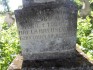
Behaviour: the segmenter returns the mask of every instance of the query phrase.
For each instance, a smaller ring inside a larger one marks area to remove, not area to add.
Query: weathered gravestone
[[[48,59],[53,59],[65,57],[69,57],[74,56],[74,52],[76,43],[76,38],[77,20],[77,8],[73,2],[69,0],[60,0],[58,1],[54,0],[50,0],[50,2],[45,0],[47,2],[45,2],[42,0],[37,0],[33,1],[36,2],[30,6],[29,5],[29,4],[27,5],[28,2],[32,0],[29,0],[27,3],[23,1],[24,8],[21,10],[16,10],[15,13],[17,23],[18,27],[18,28],[20,39],[22,50],[22,54],[24,58],[24,60],[31,60]],[[25,3],[26,3],[26,5],[25,7]],[[26,1],[28,0],[24,0]]]
[[[20,41],[22,50],[22,54],[24,59],[23,66],[23,70],[86,70],[92,70],[93,68],[90,69],[90,67],[91,65],[75,51],[76,45],[76,38],[77,20],[77,7],[73,1],[74,0],[23,0],[23,9],[19,10],[16,10],[15,13],[17,24],[18,29],[19,33]],[[88,67],[87,65],[88,63]]]

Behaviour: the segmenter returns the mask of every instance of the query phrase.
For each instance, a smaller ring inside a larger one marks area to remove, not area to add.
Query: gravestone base
[[[46,60],[42,60],[38,61],[39,60],[33,61],[27,61],[23,60],[23,56],[20,55],[16,56],[16,57],[10,65],[7,70],[93,70],[93,62],[91,59],[90,61],[88,57],[80,48],[78,44],[76,47],[77,52],[76,50],[76,58],[75,56],[70,58],[65,57],[67,58],[64,57],[59,59]]]
[[[23,61],[23,63],[22,70],[93,70],[93,65],[89,62],[87,61],[89,60],[87,60],[83,57],[77,52],[76,51],[76,56],[70,58],[66,58],[64,57],[60,59],[44,60],[41,60],[37,61],[39,60],[33,61]]]

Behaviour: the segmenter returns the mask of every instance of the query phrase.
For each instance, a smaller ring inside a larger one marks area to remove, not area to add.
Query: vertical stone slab
[[[16,10],[15,13],[17,23],[19,34],[22,51],[22,54],[24,58],[24,60],[32,60],[49,59],[53,59],[69,57],[74,56],[74,52],[76,43],[76,37],[77,21],[77,8],[72,1],[68,0],[61,0],[63,1],[44,3],[41,4],[41,3],[34,5],[36,6],[31,6],[28,8],[24,8],[21,10]]]

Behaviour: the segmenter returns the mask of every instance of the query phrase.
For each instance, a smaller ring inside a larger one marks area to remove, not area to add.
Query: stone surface
[[[64,3],[69,4],[67,3],[74,1],[72,0],[22,0],[23,4],[23,7],[28,7],[33,6],[38,4],[47,3],[53,3],[51,2],[56,3],[54,2],[60,3]]]
[[[93,70],[93,61],[88,59],[90,58],[83,52],[79,46],[80,45],[76,45],[76,50],[78,51],[74,53],[78,53],[75,55],[77,56],[72,58],[58,59],[54,60],[53,58],[53,60],[49,60],[35,61],[30,61],[28,60],[29,61],[24,61],[22,56],[20,55],[16,56],[16,57],[10,65],[8,69],[9,70]]]
[[[23,64],[22,70],[28,70],[26,69],[31,70],[93,70],[93,64],[89,63],[89,61],[84,58],[84,57],[80,55],[80,53],[76,52],[76,56],[71,58],[67,58],[63,59],[65,58],[55,60],[51,60],[37,61],[24,61]],[[80,52],[82,53],[84,52]],[[85,54],[84,53],[84,55],[85,55]]]
[[[44,3],[51,2],[55,2],[57,0],[22,0],[23,2],[23,7],[28,7],[36,3]]]
[[[55,59],[65,57],[63,58],[74,56],[74,51],[76,43],[76,37],[77,21],[77,8],[74,4],[73,2],[67,0],[67,4],[65,1],[66,0],[62,0],[62,2],[56,2],[37,4],[28,8],[24,8],[21,10],[16,10],[15,13],[18,29],[19,33],[20,41],[22,49],[22,54],[24,58],[24,60],[31,60],[48,59]]]
[[[15,20],[13,16],[12,18],[12,14],[8,13],[6,13],[6,16],[4,21],[9,25],[7,26],[11,26],[14,22]]]
[[[23,57],[21,55],[17,55],[16,57],[10,65],[7,70],[21,70],[22,68],[23,61]]]

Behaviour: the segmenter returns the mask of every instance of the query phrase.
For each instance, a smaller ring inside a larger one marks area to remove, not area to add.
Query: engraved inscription
[[[20,39],[21,40],[23,41],[24,40],[37,39],[43,39],[54,38],[58,38],[56,37],[61,38],[62,36],[62,34],[48,34],[44,35],[37,35],[25,36],[21,36]]]
[[[46,11],[40,11],[35,19],[33,18],[27,19],[27,17],[24,21],[25,24],[23,25],[19,24],[19,28],[20,28],[19,32],[20,38],[21,41],[26,40],[40,39],[55,38],[59,38],[60,37],[61,38],[64,34],[66,37],[67,33],[66,35],[67,29],[67,27],[69,23],[68,19],[67,21],[69,14],[68,16],[67,9],[65,7],[61,7],[53,10],[55,11],[51,13],[53,15],[50,16],[46,15]],[[65,10],[62,10],[63,9]]]
[[[62,26],[62,23],[60,24],[57,23],[53,25],[50,23],[46,23],[48,24],[40,24],[42,25],[38,24],[42,27],[40,28],[38,28],[34,27],[36,28],[32,28],[28,29],[30,28],[24,30],[20,30],[19,33],[20,37],[21,35],[20,40],[24,40],[37,39],[44,39],[49,38],[60,37],[61,36],[62,38],[62,35],[66,35],[67,28],[65,27],[67,26]],[[65,24],[66,24],[66,23],[65,22]],[[52,26],[51,27],[51,25],[52,25]],[[44,26],[46,27],[43,27]]]
[[[49,28],[43,29],[45,28],[37,29],[31,29],[23,30],[19,31],[19,35],[27,35],[40,34],[44,34],[51,33],[49,34],[53,33],[51,34],[55,33],[53,34],[58,33],[62,33],[64,30],[64,34],[66,30],[67,32],[67,28],[63,27],[65,28],[61,27],[56,27],[54,28]]]

